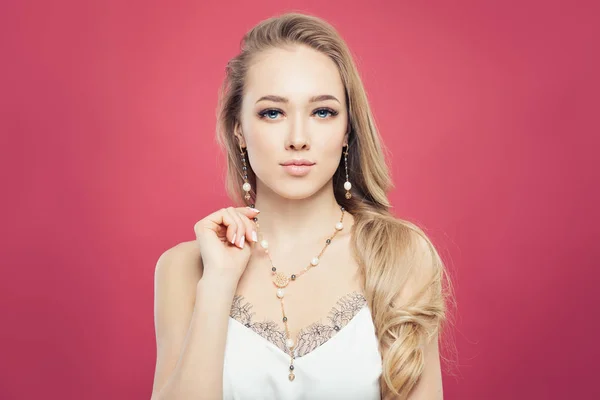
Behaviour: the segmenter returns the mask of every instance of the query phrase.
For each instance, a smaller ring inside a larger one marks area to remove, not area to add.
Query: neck
[[[259,221],[259,229],[262,237],[279,249],[288,249],[298,244],[305,244],[320,239],[333,233],[336,223],[340,220],[342,212],[335,198],[331,182],[321,190],[308,198],[298,199],[287,199],[257,184],[257,195],[255,207],[261,211],[258,217]],[[348,221],[347,214],[344,218],[344,222]]]

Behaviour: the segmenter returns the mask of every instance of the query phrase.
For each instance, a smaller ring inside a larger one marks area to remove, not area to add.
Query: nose
[[[310,149],[310,142],[308,133],[306,130],[306,124],[302,121],[300,117],[297,117],[293,119],[287,119],[290,121],[289,130],[286,140],[286,150],[293,150]]]

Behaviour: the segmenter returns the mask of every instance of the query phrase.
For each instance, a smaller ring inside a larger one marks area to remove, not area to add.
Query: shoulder
[[[200,255],[199,247],[197,246],[195,241],[187,241],[179,243],[163,252],[159,258],[159,262],[161,266],[167,264],[171,261],[184,258],[189,258]]]
[[[200,279],[202,274],[202,267],[200,251],[195,241],[189,241],[180,243],[168,249],[161,254],[158,259],[155,268],[155,291],[157,296],[165,292],[190,292],[195,289],[197,283]]]
[[[175,272],[172,270],[189,270],[188,273],[193,273],[196,267],[200,273],[201,263],[200,251],[195,241],[189,241],[185,242],[182,242],[166,250],[160,255],[156,264],[156,274],[170,274]]]
[[[436,261],[437,253],[431,240],[421,227],[411,222],[400,218],[395,218],[395,222],[399,227],[400,235],[391,235],[396,237],[398,241],[396,244],[398,249],[403,252],[403,256],[408,258],[412,265],[419,265],[421,270],[425,270],[434,268]]]
[[[409,240],[408,245],[409,255],[415,264],[420,266],[419,270],[422,272],[432,272],[435,267],[437,253],[431,241],[425,233],[418,227],[409,233]]]
[[[154,292],[154,307],[157,338],[161,340],[177,338],[182,334],[186,322],[193,309],[197,284],[201,276],[201,265],[200,252],[194,241],[177,244],[163,252],[158,259],[155,269]]]
[[[409,301],[424,296],[428,291],[430,298],[432,289],[435,292],[439,290],[437,287],[440,282],[441,275],[443,267],[442,262],[431,240],[421,228],[414,224],[404,220],[398,219],[398,223],[404,226],[405,231],[403,237],[402,243],[397,248],[402,252],[399,255],[402,260],[405,282],[403,289],[400,294],[404,304]]]

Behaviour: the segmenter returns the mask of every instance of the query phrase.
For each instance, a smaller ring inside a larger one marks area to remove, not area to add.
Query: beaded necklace
[[[284,301],[285,289],[290,282],[294,281],[299,277],[318,265],[321,257],[333,239],[343,228],[343,220],[345,212],[344,208],[340,206],[341,214],[340,222],[336,223],[334,233],[326,239],[325,245],[317,256],[312,259],[309,265],[296,274],[288,276],[281,272],[277,272],[277,268],[274,265],[268,249],[269,245],[267,240],[263,238],[259,228],[258,218],[256,216],[254,219],[257,228],[257,232],[261,238],[260,243],[268,257],[271,265],[271,271],[274,286],[277,288],[276,295],[280,302],[282,314],[282,320],[284,324],[286,335],[286,346],[289,350],[290,358],[290,362],[288,379],[293,382],[295,378],[294,369],[294,364],[295,356],[294,352],[297,344],[291,336],[288,324],[288,320],[284,305]],[[249,207],[254,208],[254,204]]]

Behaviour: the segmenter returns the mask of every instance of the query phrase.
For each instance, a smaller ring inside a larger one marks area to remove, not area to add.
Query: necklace
[[[288,379],[293,382],[295,378],[294,370],[295,350],[297,344],[291,336],[288,324],[288,320],[284,305],[284,301],[285,289],[289,283],[295,280],[310,270],[318,265],[321,257],[333,239],[343,228],[343,221],[345,209],[340,206],[341,214],[340,222],[336,223],[334,233],[326,239],[325,245],[317,256],[311,259],[310,264],[297,273],[288,276],[281,272],[278,272],[271,257],[268,249],[269,245],[267,240],[263,238],[259,228],[258,217],[254,218],[259,236],[261,237],[260,244],[264,250],[268,257],[271,265],[271,272],[274,285],[277,288],[276,295],[280,302],[282,314],[282,320],[284,324],[286,336],[286,340],[285,344],[291,358],[290,362]],[[250,206],[254,209],[254,204]]]

